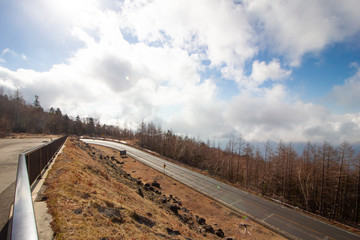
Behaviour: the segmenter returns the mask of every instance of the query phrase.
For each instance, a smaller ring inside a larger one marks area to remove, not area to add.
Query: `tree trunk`
[[[341,160],[339,172],[337,187],[335,198],[335,202],[334,207],[332,218],[334,221],[338,207],[338,201],[340,189],[342,173],[343,165],[345,154],[345,149],[342,149],[341,156]]]

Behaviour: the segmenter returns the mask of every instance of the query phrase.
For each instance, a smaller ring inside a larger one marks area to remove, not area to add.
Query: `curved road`
[[[15,189],[15,185],[17,170],[18,160],[19,154],[38,146],[44,144],[44,141],[49,141],[49,138],[24,138],[22,139],[0,139],[0,228],[1,232],[0,239],[4,236],[6,236],[6,228],[4,228],[8,220],[9,215],[11,206],[14,200]]]
[[[99,140],[81,139],[85,142],[92,144],[96,144],[109,147],[120,150],[126,150],[128,155],[144,163],[157,170],[162,172],[200,192],[239,212],[247,215],[259,223],[263,224],[274,230],[280,232],[287,237],[293,239],[337,239],[341,240],[356,239],[360,240],[360,236],[315,219],[311,217],[273,202],[252,194],[233,187],[227,184],[221,182],[170,162],[145,152],[124,144]],[[166,164],[166,168],[164,170],[164,164]]]

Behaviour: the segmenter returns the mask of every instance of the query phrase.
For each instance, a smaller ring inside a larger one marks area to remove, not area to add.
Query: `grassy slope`
[[[72,142],[68,141],[64,150],[55,163],[46,181],[47,188],[45,192],[50,213],[55,219],[52,225],[56,235],[56,239],[155,239],[163,238],[164,239],[171,239],[167,233],[166,228],[170,228],[181,232],[183,236],[178,236],[179,239],[185,239],[184,236],[194,239],[203,239],[202,235],[190,230],[187,226],[179,222],[176,216],[168,211],[160,208],[152,201],[141,197],[137,194],[135,189],[130,188],[123,183],[119,182],[108,169],[95,158],[91,158],[84,150],[78,147]],[[146,217],[157,223],[152,228],[137,222],[134,218],[135,211],[138,215]],[[130,180],[123,178],[123,182],[130,182]]]
[[[125,166],[119,163],[119,152],[107,149],[98,150],[77,141],[67,141],[63,153],[59,155],[45,182],[47,188],[45,192],[50,213],[53,217],[52,227],[56,235],[56,239],[187,239],[220,239],[213,234],[205,233],[195,220],[190,225],[179,220],[180,214],[188,214],[194,218],[195,214],[206,217],[209,224],[219,223],[213,226],[216,230],[217,226],[222,227],[227,237],[232,236],[238,238],[239,229],[235,229],[241,218],[229,210],[222,207],[201,195],[170,179],[166,179],[159,173],[142,165],[130,158],[125,161]],[[178,216],[169,210],[170,202],[165,205],[158,202],[164,196],[143,190],[145,197],[143,198],[137,194],[136,178],[129,177],[123,168],[139,179],[141,174],[143,182],[158,179],[163,189],[163,194],[174,194],[178,193],[183,197],[183,205],[190,209],[190,213],[183,213],[181,209]],[[242,235],[242,238],[251,239],[276,239],[280,238],[268,230],[258,226],[252,235]],[[171,236],[166,228],[178,231],[181,235]],[[206,209],[201,210],[201,205],[207,204],[210,210],[207,214]],[[100,157],[105,155],[114,156],[115,159]],[[131,167],[136,167],[136,170],[131,170]],[[175,191],[177,186],[181,191]],[[221,221],[226,218],[228,222]]]

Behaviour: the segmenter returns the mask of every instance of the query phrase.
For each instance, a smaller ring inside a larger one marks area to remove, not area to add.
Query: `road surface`
[[[0,227],[1,233],[0,238],[2,239],[3,235],[7,231],[4,227],[7,223],[10,211],[10,207],[14,200],[15,188],[15,184],[17,171],[18,157],[20,153],[24,152],[40,145],[44,144],[44,141],[49,141],[49,138],[26,138],[22,139],[0,139]]]
[[[92,144],[96,144],[105,146],[120,150],[126,150],[128,155],[162,172],[200,192],[239,212],[247,215],[258,222],[268,226],[272,229],[276,230],[291,239],[337,239],[341,240],[360,239],[360,236],[349,232],[334,226],[315,219],[304,214],[263,198],[241,190],[201,174],[162,159],[153,155],[124,144],[99,140],[81,139],[85,142]],[[166,166],[164,169],[164,163]]]

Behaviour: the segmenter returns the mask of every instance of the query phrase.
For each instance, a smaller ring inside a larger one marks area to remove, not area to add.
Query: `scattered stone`
[[[173,199],[173,201],[174,203],[179,205],[182,206],[182,204],[180,199]]]
[[[203,227],[205,231],[206,232],[214,234],[215,232],[214,228],[210,225],[204,225]]]
[[[139,180],[137,181],[137,185],[138,185],[142,186],[143,184],[141,180]]]
[[[184,222],[185,223],[190,223],[194,222],[192,220],[192,215],[188,214],[189,213],[185,213],[181,215],[179,215],[180,220]]]
[[[111,222],[115,223],[120,224],[124,223],[125,221],[123,218],[113,217],[111,221]]]
[[[115,164],[111,163],[108,164],[113,168],[117,167],[116,166]]]
[[[115,156],[111,156],[111,160],[115,160]]]
[[[144,197],[144,195],[141,189],[142,188],[138,188],[137,192],[143,199]]]
[[[147,182],[144,186],[144,188],[146,191],[150,191],[148,190],[153,191],[153,187],[150,187],[152,186],[148,183]]]
[[[207,221],[203,218],[196,215],[196,222],[200,225],[204,225],[206,222]]]
[[[151,228],[154,226],[155,226],[155,222],[148,218],[140,215],[135,212],[132,214],[132,218],[137,222],[140,224],[143,224]]]
[[[175,215],[178,215],[178,210],[180,209],[177,205],[173,204],[170,206],[170,210],[173,212],[174,212]]]
[[[175,231],[169,228],[166,228],[168,235],[173,236],[177,236],[182,234],[178,231]]]
[[[189,211],[186,207],[182,207],[181,210],[185,212],[189,212]]]
[[[167,203],[168,200],[167,200],[166,196],[163,196],[161,200],[161,204],[162,202],[163,204]]]
[[[160,189],[161,189],[160,184],[158,182],[154,181],[153,181],[152,185],[151,183],[152,186],[157,188]]]
[[[73,212],[76,214],[81,214],[82,213],[82,209],[80,207],[79,209],[75,209]]]
[[[222,229],[219,228],[216,232],[215,234],[219,237],[222,238],[226,237],[225,236],[224,231],[223,233]]]
[[[98,212],[106,217],[111,218],[115,218],[115,217],[120,219],[122,220],[123,218],[120,213],[119,209],[117,208],[110,207],[106,207],[98,206],[97,208]]]

